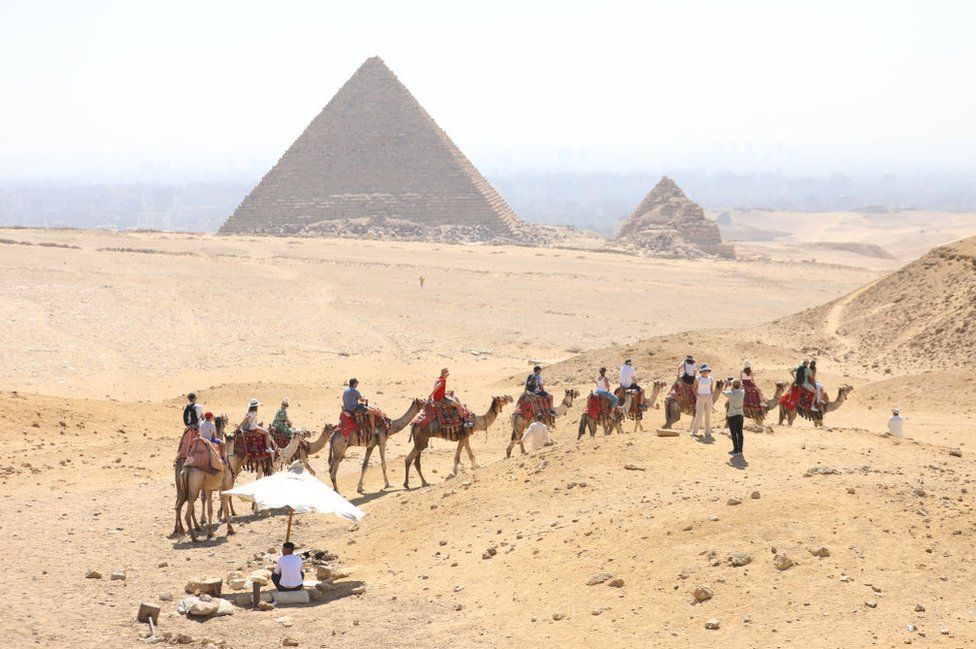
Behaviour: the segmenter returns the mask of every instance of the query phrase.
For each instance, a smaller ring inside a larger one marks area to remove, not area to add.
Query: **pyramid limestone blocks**
[[[663,177],[625,222],[615,240],[616,244],[649,255],[683,257],[705,257],[709,256],[734,257],[734,252],[731,245],[723,244],[717,224],[706,217],[702,207],[690,200],[670,178]]]
[[[221,227],[220,233],[257,233],[279,235],[322,235],[495,242],[542,243],[542,231],[521,221],[502,198],[448,137],[378,56],[365,61]]]

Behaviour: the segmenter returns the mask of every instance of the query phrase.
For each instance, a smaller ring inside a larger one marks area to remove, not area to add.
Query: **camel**
[[[624,432],[622,423],[625,415],[629,410],[632,404],[634,397],[634,391],[626,390],[623,398],[623,402],[616,408],[612,409],[609,415],[603,418],[594,418],[590,416],[586,410],[582,413],[578,430],[578,440],[582,438],[588,428],[591,437],[594,437],[598,423],[602,425],[604,430],[605,435],[610,435],[615,429],[618,434],[623,434]]]
[[[642,422],[644,411],[636,406],[632,401],[631,408],[623,410],[624,415],[635,422],[634,432],[643,431],[643,427]],[[667,385],[666,381],[655,380],[650,394],[647,398],[647,409],[654,408],[658,397],[660,393]],[[627,391],[622,388],[618,388],[614,394],[621,399],[621,394]]]
[[[174,462],[174,475],[177,492],[177,502],[179,502],[181,497],[185,498],[185,494],[181,494],[181,486],[180,475],[185,463],[185,458],[177,458]],[[223,432],[229,419],[226,414],[222,414],[214,419],[217,437],[223,438]],[[204,515],[205,503],[201,502],[201,518]],[[183,434],[188,434],[188,431]]]
[[[675,423],[680,420],[682,413],[694,418],[695,412],[695,404],[675,397],[670,394],[665,399],[665,410],[666,420],[663,429],[672,429]],[[722,380],[715,380],[712,393],[713,403],[721,393],[724,383]]]
[[[838,388],[837,397],[832,401],[828,401],[825,405],[822,411],[815,411],[810,418],[814,423],[815,427],[823,427],[823,415],[836,410],[841,407],[848,397],[849,393],[853,391],[853,387],[849,385],[843,385]],[[792,426],[798,414],[796,409],[788,409],[779,403],[779,425],[786,421],[788,426]]]
[[[517,410],[511,415],[512,433],[510,443],[506,450],[506,458],[509,458],[516,443],[519,444],[522,454],[526,453],[524,446],[521,441],[522,434],[531,422],[525,419],[521,412]],[[564,396],[561,403],[552,408],[557,417],[565,415],[575,400],[580,394],[578,390],[571,388],[567,388],[564,392]]]
[[[212,495],[215,491],[220,493],[222,511],[230,511],[230,496],[222,493],[234,487],[234,475],[229,466],[225,465],[214,475],[192,466],[183,466],[178,477],[178,495],[175,510],[174,536],[182,536],[188,528],[193,543],[197,541],[196,532],[197,525],[195,519],[194,509],[196,500],[202,493],[206,514],[202,517],[206,522],[207,539],[213,539],[213,510]],[[226,518],[227,536],[235,533],[229,516]],[[181,513],[184,503],[188,506],[185,514],[186,530],[181,520]]]
[[[390,422],[388,430],[385,422],[381,419],[377,420],[377,427],[367,435],[358,428],[346,438],[339,429],[334,429],[329,438],[329,471],[334,490],[338,493],[337,478],[338,469],[348,447],[353,446],[361,446],[366,448],[356,492],[364,493],[363,482],[371,454],[378,446],[384,481],[384,489],[390,488],[387,472],[385,456],[386,446],[389,437],[405,428],[423,408],[424,403],[423,399],[413,399],[409,407],[403,416]]]
[[[430,438],[434,437],[457,442],[457,446],[454,461],[453,475],[457,475],[460,465],[461,449],[466,449],[472,468],[477,467],[473,452],[470,447],[470,438],[473,433],[482,430],[487,431],[500,414],[505,404],[513,402],[513,398],[509,395],[493,397],[490,406],[484,415],[476,416],[473,428],[469,429],[461,428],[457,431],[442,431],[436,419],[429,420],[423,425],[414,423],[411,427],[410,438],[413,442],[413,447],[405,459],[405,473],[404,488],[409,489],[409,476],[412,461],[424,488],[429,485],[422,474],[420,457],[423,450],[427,448]]]
[[[763,400],[758,411],[750,408],[745,410],[745,418],[752,419],[758,424],[763,424],[766,414],[777,406],[786,389],[790,384],[787,382],[782,381],[776,383],[776,389],[773,397]]]

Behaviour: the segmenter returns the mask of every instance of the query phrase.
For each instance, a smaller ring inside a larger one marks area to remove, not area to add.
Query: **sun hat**
[[[711,371],[711,369],[707,363],[703,363],[700,367],[700,371],[702,372]]]
[[[249,407],[256,407],[260,405],[259,399],[255,398],[251,398],[249,403]]]
[[[214,417],[212,412],[206,412],[204,416],[204,417],[206,420],[210,420]]]

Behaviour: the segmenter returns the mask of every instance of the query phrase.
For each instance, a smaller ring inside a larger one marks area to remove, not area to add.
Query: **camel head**
[[[845,384],[839,387],[838,392],[838,400],[846,399],[847,395],[855,389],[850,385]]]
[[[568,405],[572,405],[574,399],[580,397],[580,392],[573,388],[566,388],[564,396],[564,401]]]
[[[511,395],[503,395],[501,396],[496,396],[492,397],[492,410],[500,413],[505,405],[506,404],[515,402]]]
[[[661,380],[654,380],[653,383],[653,387],[657,389],[663,389],[668,386],[668,382]]]
[[[422,409],[427,401],[424,399],[419,398],[415,398],[413,399],[412,400],[412,407],[419,408],[417,409]]]
[[[337,429],[337,425],[326,422],[323,427],[322,434],[330,434]]]

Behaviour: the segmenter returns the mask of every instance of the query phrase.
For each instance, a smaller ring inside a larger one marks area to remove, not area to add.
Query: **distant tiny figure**
[[[420,288],[423,289],[426,280],[425,276],[421,275],[420,277],[419,275],[419,280]]]
[[[741,456],[743,452],[743,439],[744,407],[745,391],[742,387],[742,383],[740,379],[733,379],[730,390],[723,391],[723,395],[727,398],[727,410],[726,421],[729,429],[733,444],[733,449],[729,453],[733,456]]]
[[[548,428],[544,422],[544,414],[540,413],[536,416],[536,420],[529,425],[523,434],[521,440],[523,444],[528,443],[533,451],[553,443],[550,437]]]
[[[897,409],[893,409],[892,414],[888,421],[888,429],[890,434],[897,437],[903,437],[903,424],[905,419],[900,415],[900,411]]]
[[[282,555],[278,561],[272,573],[272,581],[278,591],[297,591],[302,590],[304,581],[303,563],[302,558],[294,554],[295,545],[290,542],[285,542],[282,546]]]

